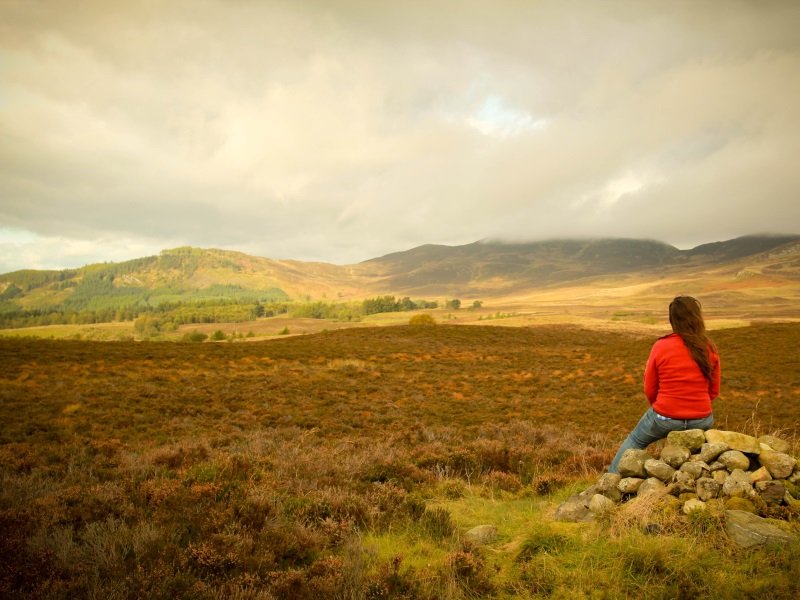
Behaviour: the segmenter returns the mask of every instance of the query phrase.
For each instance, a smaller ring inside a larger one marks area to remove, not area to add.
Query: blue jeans
[[[714,422],[713,415],[698,419],[665,419],[659,418],[653,409],[649,408],[645,413],[620,447],[609,468],[609,472],[618,473],[618,464],[625,451],[632,448],[637,449],[644,449],[652,443],[666,437],[670,431],[678,430],[699,429],[706,430],[712,427]]]

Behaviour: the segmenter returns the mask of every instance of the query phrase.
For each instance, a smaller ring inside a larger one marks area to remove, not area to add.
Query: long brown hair
[[[710,380],[711,374],[710,351],[716,351],[716,347],[706,333],[701,305],[698,300],[690,296],[676,296],[669,306],[669,319],[674,333],[679,335],[690,352],[692,357],[697,364],[705,378]]]

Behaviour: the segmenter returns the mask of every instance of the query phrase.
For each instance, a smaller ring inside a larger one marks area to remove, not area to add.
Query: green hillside
[[[253,269],[254,273],[248,273],[248,256],[224,251],[179,248],[165,251],[158,255],[117,263],[103,263],[64,271],[18,271],[1,276],[0,321],[5,326],[77,322],[84,323],[130,320],[145,312],[175,315],[185,314],[186,318],[209,322],[208,313],[214,313],[214,320],[245,320],[263,313],[266,305],[287,301],[289,296],[264,269]]]

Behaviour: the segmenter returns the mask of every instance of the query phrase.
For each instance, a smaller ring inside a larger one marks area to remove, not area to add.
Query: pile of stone
[[[571,498],[558,508],[555,519],[565,521],[588,521],[631,498],[656,493],[660,496],[671,495],[684,513],[705,509],[708,501],[721,502],[726,510],[726,517],[733,521],[741,515],[731,513],[744,512],[757,518],[759,514],[776,514],[775,508],[784,505],[796,505],[800,496],[800,465],[790,453],[790,443],[773,436],[755,437],[736,432],[716,430],[697,430],[670,432],[659,458],[653,458],[645,450],[628,450],[618,464],[619,474],[606,473],[590,488]],[[750,515],[744,519],[753,522]]]

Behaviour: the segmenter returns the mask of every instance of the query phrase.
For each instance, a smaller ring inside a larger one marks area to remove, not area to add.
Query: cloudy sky
[[[268,257],[350,263],[427,243],[462,244],[485,238],[533,240],[557,237],[615,236],[656,238],[682,247],[758,232],[800,233],[800,3],[794,1],[656,2],[467,1],[211,0],[113,2],[0,0],[0,272],[23,268],[56,268],[149,255],[179,245],[230,248]]]

